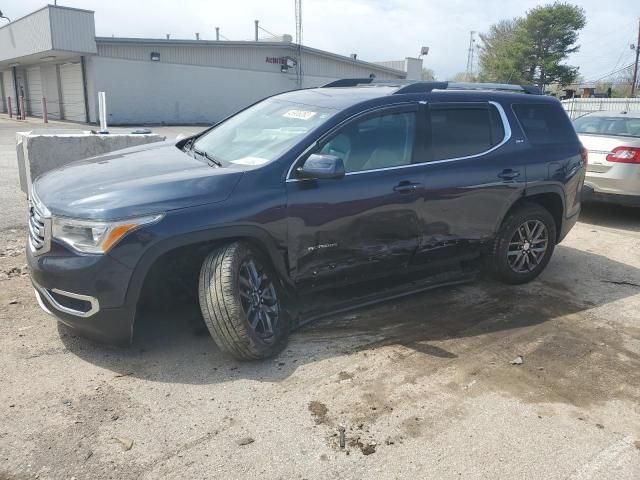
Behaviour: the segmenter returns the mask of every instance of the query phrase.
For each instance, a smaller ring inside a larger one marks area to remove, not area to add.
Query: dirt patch
[[[308,406],[308,409],[311,413],[314,418],[315,424],[323,424],[327,422],[327,417],[328,409],[324,403],[317,401],[311,401]]]
[[[338,380],[340,381],[344,381],[349,380],[354,378],[354,375],[350,373],[344,371],[340,371],[338,374]]]
[[[405,382],[416,384],[421,378],[432,377],[439,371],[450,369],[454,382],[461,390],[471,384],[468,394],[501,391],[529,402],[560,402],[582,407],[615,399],[637,401],[640,397],[640,341],[632,326],[624,332],[600,325],[594,325],[590,310],[593,304],[576,300],[551,281],[522,287],[509,287],[487,282],[403,299],[401,319],[398,314],[397,303],[378,307],[375,316],[364,313],[354,320],[346,321],[342,318],[330,319],[323,324],[312,327],[314,334],[337,335],[342,331],[361,340],[353,350],[370,353],[383,348],[393,360],[394,367],[403,372]],[[383,372],[378,380],[365,382],[363,398],[368,421],[382,413],[385,405],[394,405],[389,400],[388,372]],[[525,355],[524,365],[513,366],[509,363],[519,355]],[[375,412],[367,412],[369,405],[378,407]],[[360,415],[354,415],[354,421],[363,421]],[[603,377],[602,368],[611,372]]]
[[[375,453],[377,445],[375,442],[363,442],[360,437],[355,437],[349,441],[349,446],[353,448],[357,448],[361,450],[362,454],[366,456]]]

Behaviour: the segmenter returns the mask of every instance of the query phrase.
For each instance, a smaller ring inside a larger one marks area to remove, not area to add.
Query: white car
[[[583,201],[599,201],[632,206],[640,206],[640,112],[624,112],[620,113],[606,112],[596,112],[585,115],[574,120],[574,126],[584,147],[588,150],[589,160],[584,184]]]

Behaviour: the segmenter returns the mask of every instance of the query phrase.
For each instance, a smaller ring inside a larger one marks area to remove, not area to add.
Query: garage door
[[[75,63],[73,64],[60,65],[60,75],[62,96],[63,118],[67,120],[82,122],[86,121],[81,63]]]
[[[43,113],[42,110],[42,99],[43,95],[41,74],[39,65],[38,66],[26,68],[27,80],[26,104],[29,115],[41,117]]]
[[[12,103],[12,108],[15,114],[16,109],[15,90],[13,80],[13,74],[11,70],[7,70],[2,73],[2,77],[3,81],[5,102],[7,102],[7,97],[11,97]]]

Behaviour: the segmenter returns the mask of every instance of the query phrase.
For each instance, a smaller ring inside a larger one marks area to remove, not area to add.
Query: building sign
[[[296,66],[298,64],[297,63],[296,59],[286,56],[288,57],[266,57],[266,63],[280,65],[284,65],[288,67],[288,68],[292,68]]]
[[[281,65],[285,65],[286,63],[286,57],[266,57],[266,63]]]

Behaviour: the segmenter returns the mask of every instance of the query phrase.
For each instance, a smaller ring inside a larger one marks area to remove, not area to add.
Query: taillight
[[[584,166],[586,167],[588,163],[588,150],[583,146],[581,146],[581,158]]]
[[[606,160],[611,162],[626,163],[640,164],[640,148],[632,147],[621,146],[615,148],[607,155]]]

